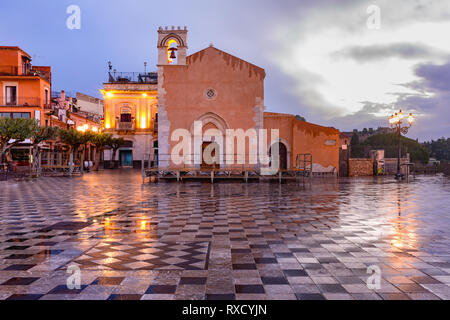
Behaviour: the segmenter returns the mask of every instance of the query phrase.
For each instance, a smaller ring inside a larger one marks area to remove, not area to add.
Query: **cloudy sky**
[[[268,111],[289,113],[302,115],[309,121],[347,131],[356,128],[386,126],[386,116],[399,108],[417,115],[417,121],[408,136],[422,141],[450,135],[450,1],[412,0],[370,0],[238,0],[216,1],[206,0],[172,1],[134,0],[123,1],[105,0],[17,0],[13,1],[0,1],[0,45],[18,45],[31,54],[35,65],[51,65],[53,69],[53,90],[78,91],[101,97],[99,90],[106,79],[107,61],[111,60],[117,71],[144,71],[144,60],[155,70],[157,30],[158,26],[189,26],[189,52],[193,53],[206,47],[211,43],[216,47],[266,69],[266,105]],[[67,9],[71,5],[78,5],[81,10],[81,30],[71,30],[66,27]]]

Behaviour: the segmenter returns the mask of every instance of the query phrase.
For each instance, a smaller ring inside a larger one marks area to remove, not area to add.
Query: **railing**
[[[69,98],[75,98],[76,96],[77,95],[73,92],[69,91],[65,91],[65,97],[67,98],[71,97]],[[59,98],[61,94],[61,91],[51,91],[51,97],[54,98]]]
[[[38,76],[48,81],[50,81],[50,73],[41,70],[29,69],[20,68],[15,66],[0,66],[0,76]]]
[[[0,106],[24,107],[30,107],[43,106],[46,108],[50,108],[50,103],[45,104],[43,99],[39,97],[16,97],[15,99],[11,99],[8,101],[4,96],[4,98],[0,100]]]
[[[116,130],[130,131],[134,130],[134,123],[132,122],[117,122],[116,125]]]
[[[135,72],[108,72],[108,83],[132,83],[153,84],[157,84],[158,80],[158,76],[156,72],[143,73]]]

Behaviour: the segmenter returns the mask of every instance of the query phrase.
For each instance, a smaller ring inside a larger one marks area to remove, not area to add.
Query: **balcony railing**
[[[5,106],[16,107],[39,107],[43,106],[45,109],[50,108],[50,102],[46,103],[45,105],[44,100],[39,97],[17,97],[13,99],[6,99],[6,97],[2,97],[1,99],[0,97],[0,106],[5,107]]]
[[[40,70],[36,70],[32,68],[30,69],[21,68],[14,66],[0,66],[0,76],[38,76],[48,81],[50,81],[51,77],[50,73]]]
[[[116,126],[116,130],[125,131],[133,131],[134,129],[134,123],[132,122],[117,122]]]
[[[150,84],[157,84],[158,80],[158,76],[156,72],[145,73],[131,72],[108,72],[108,83],[127,83]]]

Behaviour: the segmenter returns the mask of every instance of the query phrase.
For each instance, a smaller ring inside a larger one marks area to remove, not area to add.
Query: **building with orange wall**
[[[104,129],[124,138],[131,143],[122,151],[127,154],[131,162],[139,162],[148,159],[148,155],[156,156],[158,168],[186,168],[186,164],[174,163],[172,154],[179,141],[173,137],[178,129],[184,129],[193,136],[198,135],[195,131],[194,124],[202,123],[201,141],[190,145],[190,157],[196,157],[212,144],[219,144],[215,150],[215,157],[220,160],[216,167],[227,167],[222,163],[231,158],[235,160],[242,156],[249,162],[250,142],[246,145],[243,151],[237,148],[229,151],[226,147],[228,131],[240,129],[244,132],[279,129],[279,137],[277,141],[266,141],[269,154],[274,146],[280,150],[280,169],[295,169],[298,156],[304,154],[312,154],[312,166],[314,172],[328,172],[337,173],[339,169],[339,131],[333,128],[325,127],[298,120],[292,115],[265,112],[264,97],[264,80],[266,75],[264,69],[229,54],[212,46],[191,55],[187,55],[187,28],[159,28],[158,32],[158,67],[157,74],[147,73],[125,74],[110,72],[108,82],[104,84],[105,110]],[[197,168],[208,167],[202,162],[188,166]],[[118,161],[123,164],[126,159],[119,155]],[[262,167],[258,161],[251,166]],[[207,132],[216,132],[213,136]]]
[[[44,116],[44,110],[50,108],[51,78],[51,68],[46,66],[32,66],[30,55],[18,47],[0,46],[0,116],[14,118],[34,118],[43,126],[45,125]]]

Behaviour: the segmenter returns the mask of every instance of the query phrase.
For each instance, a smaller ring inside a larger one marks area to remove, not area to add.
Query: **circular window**
[[[205,97],[210,100],[214,100],[217,96],[217,92],[213,88],[209,88],[205,90]]]

